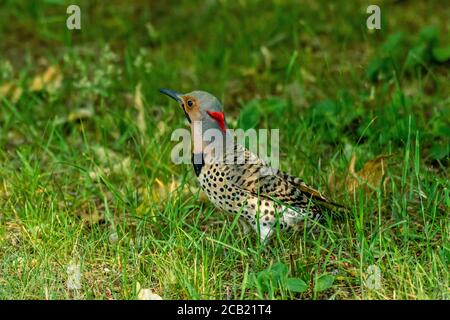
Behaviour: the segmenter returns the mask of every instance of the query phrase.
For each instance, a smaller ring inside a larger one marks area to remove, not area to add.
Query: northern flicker
[[[213,204],[217,207],[233,215],[237,214],[252,226],[262,241],[267,241],[277,228],[282,231],[297,226],[306,219],[318,219],[321,215],[321,208],[326,207],[339,206],[326,198],[318,191],[310,187],[301,179],[274,169],[241,145],[230,142],[230,131],[227,126],[222,106],[218,99],[211,94],[203,91],[195,91],[185,94],[181,94],[169,89],[160,89],[160,92],[176,100],[183,111],[191,127],[191,137],[193,145],[192,161],[195,173],[202,189]],[[213,150],[204,136],[209,129],[215,129],[223,147],[222,151]]]

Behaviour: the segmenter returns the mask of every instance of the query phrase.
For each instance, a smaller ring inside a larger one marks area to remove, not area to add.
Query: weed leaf
[[[308,289],[308,285],[301,279],[297,278],[288,278],[286,282],[287,287],[289,291],[300,293],[304,292]]]
[[[326,290],[332,287],[335,277],[331,275],[325,274],[327,275],[322,275],[317,278],[316,278],[314,290],[317,292],[321,292]]]

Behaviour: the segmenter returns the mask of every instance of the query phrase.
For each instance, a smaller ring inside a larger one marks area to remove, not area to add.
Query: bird
[[[212,203],[218,208],[232,215],[238,215],[255,230],[262,242],[266,243],[278,229],[283,232],[300,225],[307,219],[318,220],[322,218],[324,209],[344,208],[343,206],[328,199],[317,190],[306,184],[304,180],[272,167],[242,145],[234,142],[226,122],[222,104],[215,96],[205,91],[194,91],[183,94],[170,89],[159,89],[161,93],[175,100],[180,107],[189,123],[191,129],[192,159],[193,168],[201,188]],[[214,131],[222,149],[216,151],[204,136],[210,128]]]

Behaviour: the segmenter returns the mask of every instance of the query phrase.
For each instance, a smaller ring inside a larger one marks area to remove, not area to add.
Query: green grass
[[[0,299],[135,299],[137,284],[167,299],[449,299],[450,119],[448,41],[448,10],[442,1],[381,2],[382,30],[369,32],[365,26],[367,2],[291,1],[195,1],[169,5],[162,1],[126,6],[117,0],[107,6],[99,2],[81,1],[82,31],[69,31],[65,27],[67,1],[3,1],[0,7],[0,260]],[[235,219],[216,209],[201,196],[191,165],[175,166],[170,160],[172,130],[185,126],[182,113],[156,90],[162,86],[186,92],[198,89],[209,91],[222,99],[230,126],[240,125],[280,129],[281,169],[296,175],[352,209],[343,220],[328,219],[301,232],[278,235],[265,247]],[[348,194],[345,187],[333,188],[330,177],[343,184],[352,154],[356,155],[357,170],[377,155],[390,154],[384,185]],[[32,91],[32,80],[51,66],[56,66],[62,83]],[[69,291],[67,268],[75,265],[81,268],[81,289]],[[381,271],[381,288],[372,290],[365,285],[372,264]],[[141,83],[144,111],[135,108],[134,93]],[[137,119],[144,114],[145,126]]]

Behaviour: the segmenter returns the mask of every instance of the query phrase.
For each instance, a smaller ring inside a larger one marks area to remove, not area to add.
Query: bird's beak
[[[183,102],[182,101],[181,96],[183,95],[173,90],[167,89],[160,89],[159,91],[164,94],[172,98],[178,102],[179,103]]]
[[[186,117],[189,122],[190,124],[191,122],[191,120],[188,114],[185,109],[182,97],[182,94],[179,93],[173,90],[167,89],[160,89],[159,91],[164,94],[172,98],[178,102],[181,106]]]

